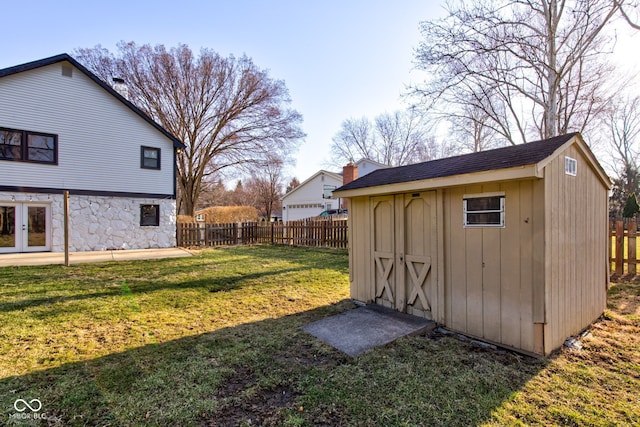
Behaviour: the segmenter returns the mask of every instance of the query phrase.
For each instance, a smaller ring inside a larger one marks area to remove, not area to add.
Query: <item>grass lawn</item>
[[[349,299],[347,255],[345,251],[263,246],[212,249],[190,258],[60,266],[0,268],[0,424],[17,425],[261,425],[447,425],[640,425],[640,284],[620,283],[611,289],[609,309],[584,340],[582,352],[564,350],[551,358],[535,359],[505,351],[492,351],[438,333],[403,339],[352,359],[302,331],[299,326],[354,307]],[[41,400],[40,420],[20,418],[14,406],[16,399]]]

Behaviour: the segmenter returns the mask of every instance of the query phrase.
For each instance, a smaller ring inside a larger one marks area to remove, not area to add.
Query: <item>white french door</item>
[[[0,253],[26,252],[49,251],[51,248],[51,205],[40,203],[0,202]]]

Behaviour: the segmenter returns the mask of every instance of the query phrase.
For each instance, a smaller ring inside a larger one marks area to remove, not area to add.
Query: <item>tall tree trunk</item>
[[[547,26],[548,59],[547,70],[548,100],[545,106],[543,133],[542,138],[548,138],[556,136],[558,127],[558,98],[559,76],[557,70],[557,57],[556,40],[558,24],[558,13],[556,0],[550,0],[545,6],[547,10],[546,14]]]

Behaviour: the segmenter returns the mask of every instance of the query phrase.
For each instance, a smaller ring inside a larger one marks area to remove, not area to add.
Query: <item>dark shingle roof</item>
[[[185,145],[173,135],[151,118],[145,113],[117,92],[107,84],[68,54],[64,53],[58,55],[27,63],[11,67],[0,69],[0,78],[3,77],[65,61],[70,63],[90,78],[96,83],[123,103],[135,113],[158,130],[173,142],[174,147],[179,148],[185,148]]]
[[[522,166],[536,164],[552,154],[561,146],[574,137],[578,133],[571,133],[544,140],[452,157],[404,166],[377,170],[339,188],[335,191],[351,190],[376,186],[430,179]]]

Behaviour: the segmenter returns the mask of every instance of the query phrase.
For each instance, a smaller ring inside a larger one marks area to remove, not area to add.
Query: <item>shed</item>
[[[547,355],[562,345],[566,338],[580,332],[604,312],[609,278],[607,245],[608,233],[608,192],[612,183],[579,133],[573,133],[544,140],[406,166],[378,170],[337,189],[333,195],[350,199],[349,226],[349,250],[351,295],[354,300],[383,305],[397,310],[431,319],[449,329],[522,352]]]

